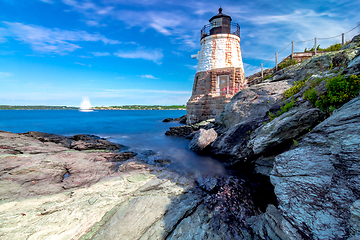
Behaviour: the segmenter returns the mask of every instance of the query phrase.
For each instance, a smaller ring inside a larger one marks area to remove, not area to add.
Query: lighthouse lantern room
[[[222,8],[219,8],[219,13],[209,20],[210,24],[204,26],[201,30],[201,50],[196,54],[191,57],[198,59],[197,69],[194,80],[192,95],[187,104],[187,124],[193,124],[205,120],[213,118],[222,111],[227,103],[231,100],[232,96],[242,89],[246,87],[245,77],[242,60],[240,46],[240,27],[237,23],[233,23],[231,17],[222,13]]]

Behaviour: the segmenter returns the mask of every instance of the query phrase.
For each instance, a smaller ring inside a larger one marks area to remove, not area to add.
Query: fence
[[[345,34],[347,34],[351,32],[360,26],[360,24],[358,24],[358,25],[347,32],[333,37],[322,38],[318,38],[316,37],[313,39],[302,41],[293,41],[280,51],[271,56],[268,60],[263,63],[260,64],[262,65],[253,72],[256,73],[260,68],[261,70],[261,74],[262,80],[264,77],[264,65],[268,62],[275,57],[275,71],[279,70],[278,69],[278,54],[282,52],[286,49],[291,45],[291,51],[290,58],[292,59],[294,55],[294,44],[296,43],[300,43],[314,41],[314,55],[318,54],[317,53],[317,46],[318,40],[323,40],[337,38],[341,36],[341,43],[343,47],[345,44]],[[283,60],[287,58],[287,57],[283,59]]]

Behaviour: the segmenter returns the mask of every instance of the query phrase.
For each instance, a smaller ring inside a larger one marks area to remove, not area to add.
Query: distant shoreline
[[[185,110],[187,109],[183,106],[147,106],[133,105],[135,106],[114,107],[96,107],[90,108],[93,110]],[[0,110],[77,110],[81,109],[77,107],[57,106],[18,106],[4,105],[0,105]]]
[[[185,109],[92,109],[92,110],[109,111],[115,110],[115,111],[119,110],[117,111],[126,110],[124,111],[129,110],[152,110],[156,111],[171,110],[187,110]],[[0,111],[3,110],[31,110],[29,111],[34,110],[75,110],[79,111],[79,109],[39,109],[41,108],[37,109],[36,108],[32,109],[22,109],[18,108],[20,109],[0,109]]]

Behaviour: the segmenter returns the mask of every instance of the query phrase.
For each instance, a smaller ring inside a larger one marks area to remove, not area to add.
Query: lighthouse
[[[193,124],[205,120],[213,118],[223,110],[225,106],[237,92],[246,87],[245,77],[240,47],[240,27],[238,23],[233,23],[231,17],[222,13],[222,8],[219,8],[219,13],[209,20],[210,24],[204,26],[201,30],[201,50],[196,54],[190,57],[197,58],[198,62],[191,96],[187,103],[187,124]]]

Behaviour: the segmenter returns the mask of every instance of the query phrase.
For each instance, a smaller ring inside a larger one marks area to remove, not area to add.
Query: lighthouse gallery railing
[[[229,27],[226,23],[226,25],[222,24],[221,27],[224,29],[229,29],[231,30],[228,32],[224,32],[222,33],[227,33],[236,35],[236,36],[240,37],[240,27],[238,23],[230,23],[230,28]],[[201,30],[201,39],[205,37],[210,35],[210,31],[211,29],[216,27],[220,27],[213,24],[206,24],[208,25],[204,25],[204,26]]]

